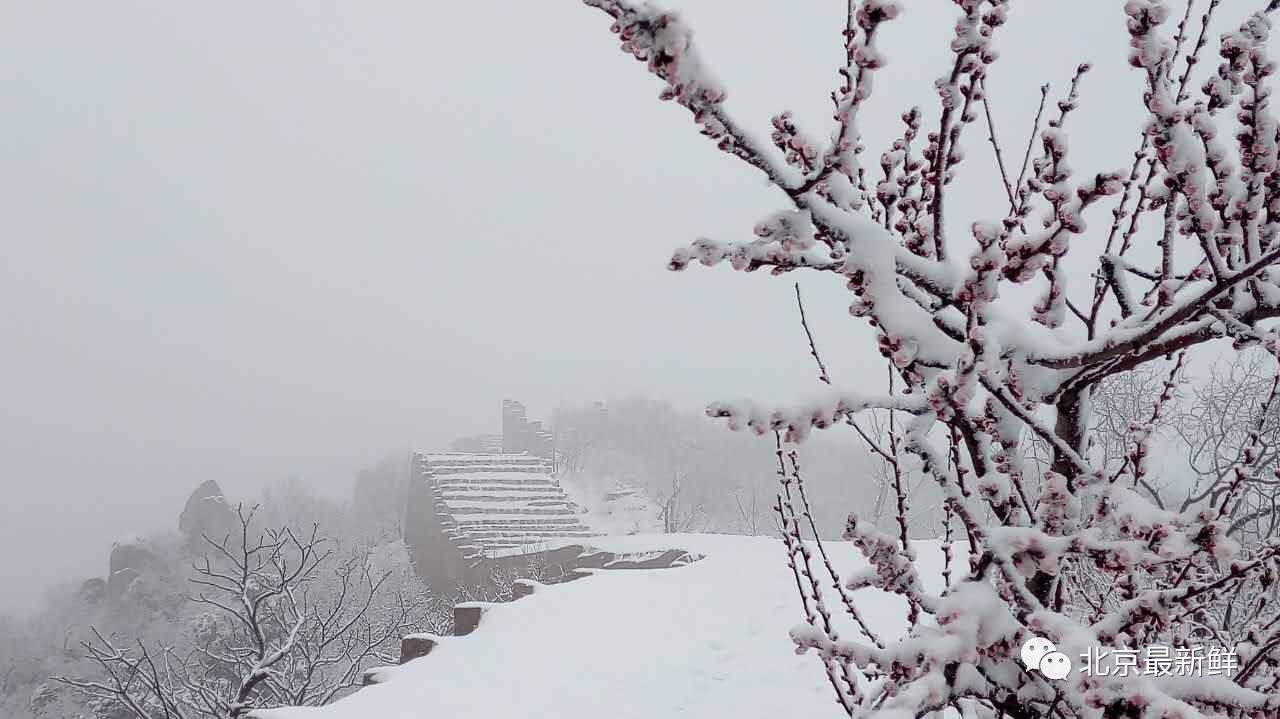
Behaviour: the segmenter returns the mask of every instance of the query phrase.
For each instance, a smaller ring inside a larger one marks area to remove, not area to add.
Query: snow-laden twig
[[[909,476],[925,479],[942,494],[947,532],[969,540],[970,572],[958,577],[948,565],[943,596],[924,593],[904,523],[892,537],[855,515],[846,530],[871,563],[852,585],[901,593],[916,619],[902,640],[860,644],[832,636],[808,572],[800,516],[783,491],[777,506],[807,621],[792,634],[797,647],[820,650],[841,704],[852,717],[919,716],[951,706],[984,717],[1200,717],[1271,718],[1280,702],[1280,634],[1241,630],[1243,618],[1273,628],[1280,619],[1274,551],[1256,537],[1243,544],[1231,528],[1270,516],[1259,505],[1261,439],[1245,441],[1245,459],[1180,509],[1162,501],[1151,479],[1154,424],[1163,417],[1190,352],[1225,338],[1236,349],[1268,343],[1280,311],[1280,129],[1269,102],[1275,65],[1268,52],[1274,1],[1247,15],[1218,41],[1216,66],[1204,62],[1211,24],[1227,4],[1211,0],[1201,13],[1189,2],[1173,13],[1162,0],[1127,0],[1123,5],[1129,63],[1143,87],[1131,104],[1144,114],[1138,149],[1100,167],[1073,168],[1067,124],[1090,64],[1081,62],[1052,114],[1044,87],[1021,172],[1011,179],[991,114],[996,36],[1012,8],[1002,0],[960,0],[935,107],[902,112],[901,134],[884,143],[879,183],[867,188],[860,117],[871,110],[870,81],[887,64],[882,25],[898,15],[897,3],[869,0],[847,4],[834,133],[828,145],[808,138],[786,110],[773,116],[771,142],[758,142],[724,109],[724,92],[677,14],[625,0],[586,0],[609,15],[623,47],[663,82],[662,96],[683,105],[720,148],[760,170],[778,193],[780,207],[762,209],[754,238],[731,242],[699,240],[674,251],[671,269],[728,264],[738,271],[806,272],[841,283],[850,293],[849,312],[868,326],[894,377],[887,395],[830,388],[815,401],[777,408],[750,401],[713,403],[707,413],[736,428],[800,443],[814,430],[849,425],[894,472],[898,517],[905,521]],[[1187,644],[1192,620],[1199,637],[1233,644],[1248,668],[1226,683],[1065,681],[1052,688],[1019,668],[1016,647],[1031,634],[1048,634],[1074,650],[1100,638]],[[1091,397],[1104,383],[1176,354],[1172,373],[1125,433],[1133,440],[1120,469],[1093,461]],[[946,197],[964,167],[963,129],[975,119],[981,101],[1008,208],[991,217],[951,219],[964,209]],[[820,353],[797,289],[802,325],[823,384],[833,380]],[[1007,297],[1010,284],[1031,284],[1043,294],[1030,308]],[[890,432],[877,436],[856,421],[859,413],[890,417]],[[1019,449],[1029,441],[1045,450],[1043,466],[1022,460]],[[852,691],[844,673],[849,666],[861,674],[868,691]],[[1090,266],[1090,281],[1072,285],[1069,268]],[[1089,225],[1104,204],[1111,214],[1098,230]]]

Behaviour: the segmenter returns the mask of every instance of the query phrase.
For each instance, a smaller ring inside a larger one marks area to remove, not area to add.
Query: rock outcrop
[[[113,596],[120,596],[126,592],[136,579],[142,576],[143,572],[156,561],[156,555],[144,538],[127,538],[118,541],[114,544],[110,555],[108,576],[106,582],[108,593]]]
[[[236,511],[229,506],[218,483],[213,480],[208,480],[198,486],[188,499],[179,519],[178,527],[190,546],[199,546],[203,541],[203,537],[219,540],[238,527],[239,523]]]
[[[83,582],[77,592],[77,598],[80,600],[90,604],[96,604],[106,597],[108,590],[107,584],[103,579],[94,577]]]
[[[121,539],[113,544],[109,559],[107,578],[91,578],[82,583],[75,594],[78,599],[93,605],[105,599],[124,596],[136,580],[140,578],[160,560],[149,540],[135,536]],[[190,547],[199,547],[203,536],[221,538],[240,527],[237,513],[227,503],[218,484],[210,479],[198,486],[189,497],[179,519],[179,528]]]

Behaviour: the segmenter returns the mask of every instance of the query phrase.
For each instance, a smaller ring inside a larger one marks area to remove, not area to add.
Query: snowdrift
[[[442,638],[431,654],[390,670],[385,680],[324,708],[260,710],[250,715],[258,719],[418,719],[422,717],[483,718],[630,719],[684,716],[739,719],[787,716],[836,716],[840,713],[816,655],[796,655],[787,632],[802,619],[793,578],[780,541],[771,538],[710,535],[639,535],[593,538],[590,545],[615,553],[648,553],[680,548],[704,557],[686,566],[653,570],[598,570],[592,576],[566,584],[536,587],[532,596],[488,608],[478,629],[468,636]],[[863,590],[854,596],[871,626],[890,635],[892,626],[905,629],[905,602],[874,590]],[[917,542],[926,581],[941,585],[942,551],[937,543]],[[846,573],[866,565],[853,547],[833,541],[827,547],[839,569]]]

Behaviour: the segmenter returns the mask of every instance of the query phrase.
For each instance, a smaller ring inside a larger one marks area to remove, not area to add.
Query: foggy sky
[[[0,423],[0,607],[30,606],[48,581],[105,574],[111,539],[126,533],[173,528],[185,496],[201,481],[215,478],[235,497],[252,498],[263,482],[291,474],[344,493],[356,472],[392,452],[445,445],[460,434],[496,430],[501,399],[523,398],[534,416],[547,416],[558,403],[643,392],[690,406],[747,395],[778,401],[817,389],[787,280],[697,268],[678,275],[663,268],[672,248],[698,237],[746,238],[757,219],[784,204],[751,169],[720,153],[695,132],[686,111],[656,99],[660,84],[618,48],[604,15],[573,0],[343,3],[311,0],[263,3],[11,2],[0,5]],[[1126,165],[1138,140],[1139,76],[1125,65],[1126,37],[1119,3],[1016,2],[989,85],[1005,150],[1020,160],[1043,81],[1058,97],[1079,60],[1099,65],[1083,82],[1081,107],[1070,120],[1072,164],[1081,174]],[[729,109],[763,137],[772,113],[790,108],[811,135],[827,135],[844,2],[678,1],[729,93]],[[864,120],[869,167],[899,130],[897,114],[916,103],[937,123],[932,81],[946,66],[954,6],[945,0],[919,0],[883,32],[880,44],[889,57]],[[852,385],[882,376],[881,362],[859,346],[868,331],[847,315],[848,296],[835,281],[798,276],[805,284],[812,322],[837,382]],[[967,165],[949,203],[954,231],[1003,212],[982,122],[966,129]]]

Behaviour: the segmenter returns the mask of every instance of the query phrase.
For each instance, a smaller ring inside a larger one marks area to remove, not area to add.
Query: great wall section
[[[430,588],[492,586],[493,577],[503,575],[514,577],[533,565],[540,568],[539,579],[513,578],[504,601],[515,601],[532,594],[541,586],[579,580],[599,571],[676,568],[701,558],[678,548],[644,555],[624,555],[596,549],[589,540],[599,534],[584,524],[555,474],[553,437],[538,422],[528,420],[523,404],[507,399],[502,404],[502,434],[468,437],[455,442],[449,451],[418,451],[410,459],[410,473],[402,527],[415,571]],[[453,606],[451,637],[464,637],[476,631],[493,602],[468,601]],[[453,640],[439,635],[417,634],[403,637],[400,664],[429,655],[440,643]],[[379,667],[365,672],[364,684],[382,683],[393,674],[394,667]]]

